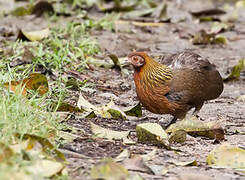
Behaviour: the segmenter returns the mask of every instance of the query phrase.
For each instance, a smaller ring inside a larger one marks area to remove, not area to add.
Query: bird
[[[136,89],[136,93],[139,100],[144,107],[151,112],[157,114],[169,114],[173,116],[172,120],[168,124],[166,128],[177,121],[177,119],[183,120],[188,112],[193,108],[195,108],[192,115],[197,116],[205,101],[215,99],[219,97],[223,90],[223,80],[215,65],[209,62],[209,60],[189,50],[185,50],[162,58],[161,63],[153,59],[145,52],[133,52],[128,55],[128,59],[134,68],[134,81]]]

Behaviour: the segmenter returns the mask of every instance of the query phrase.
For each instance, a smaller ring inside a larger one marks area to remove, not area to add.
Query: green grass
[[[51,140],[54,145],[54,140],[58,131],[64,128],[65,126],[64,124],[60,124],[57,115],[47,111],[51,101],[46,101],[47,97],[37,97],[39,96],[34,94],[31,98],[24,97],[21,93],[21,86],[16,93],[9,92],[6,88],[0,87],[0,143],[11,147],[11,145],[20,143],[23,141],[21,139],[17,139],[15,134],[17,133],[21,136],[25,134],[30,134],[45,138]],[[20,179],[24,178],[24,176],[31,175],[34,179],[39,178],[34,174],[32,175],[25,170],[31,166],[40,159],[40,153],[36,153],[34,154],[24,150],[18,153],[15,153],[8,158],[6,157],[7,155],[3,152],[3,148],[1,145],[0,157],[1,161],[0,159],[0,179],[7,179],[11,178]]]
[[[69,23],[64,27],[58,26],[50,29],[51,33],[49,37],[39,42],[28,42],[19,40],[14,42],[5,42],[3,51],[0,57],[0,134],[0,142],[8,146],[16,142],[15,134],[19,133],[20,135],[31,134],[50,139],[51,136],[52,142],[55,146],[62,143],[57,136],[59,130],[70,128],[66,125],[59,122],[64,119],[59,119],[54,111],[57,107],[57,105],[67,99],[70,89],[66,87],[67,77],[63,74],[68,70],[76,70],[80,72],[84,71],[87,66],[87,58],[92,56],[100,52],[100,48],[95,39],[90,36],[90,31],[104,29],[113,30],[113,23],[112,19],[116,19],[114,15],[110,16],[109,15],[97,21],[87,19],[82,23]],[[42,97],[34,92],[30,92],[26,98],[21,93],[21,86],[18,92],[14,93],[5,88],[3,84],[15,80],[21,80],[25,78],[32,72],[37,71],[40,66],[54,73],[57,77],[56,81],[49,80],[49,92]],[[20,179],[25,171],[25,167],[35,162],[35,159],[38,159],[38,155],[33,155],[23,152],[15,154],[8,159],[6,163],[1,163],[1,158],[2,152],[0,152],[0,179],[9,179],[9,175],[14,174]],[[24,60],[29,57],[25,56],[26,49],[31,52],[32,56],[31,63],[10,67],[13,62]],[[91,86],[92,85],[85,82],[79,84],[79,88]],[[66,179],[66,176],[59,176],[55,179]]]

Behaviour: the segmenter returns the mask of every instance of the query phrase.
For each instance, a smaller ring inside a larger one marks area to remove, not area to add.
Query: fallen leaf
[[[157,149],[153,149],[153,150],[146,154],[140,156],[142,157],[144,161],[149,161],[153,159],[156,155],[157,151]]]
[[[109,118],[124,119],[126,118],[126,114],[122,111],[121,111],[119,107],[118,108],[112,100],[107,104],[99,107],[95,106],[89,102],[80,94],[77,105],[82,111],[82,109],[90,113],[88,115],[87,117],[95,117],[90,115],[92,115],[99,116],[105,118]]]
[[[205,16],[220,15],[222,15],[226,13],[224,10],[216,8],[211,8],[213,9],[209,9],[198,11],[190,11],[191,14],[196,17]]]
[[[46,154],[49,157],[52,152],[52,157],[59,161],[66,161],[66,159],[63,153],[62,153],[54,147],[54,145],[50,143],[48,139],[36,135],[28,134],[21,135],[17,133],[16,136],[18,139],[22,139],[22,142],[10,146],[13,151],[17,153],[22,151],[23,150],[37,154],[35,153],[38,152],[42,152]]]
[[[38,175],[42,177],[49,178],[60,173],[65,167],[62,163],[50,160],[40,159],[42,160],[37,160],[35,163],[30,166],[26,167],[26,171],[27,171],[33,175],[36,176]]]
[[[13,92],[17,94],[21,94],[20,93],[24,96],[26,96],[27,92],[27,91],[23,85],[17,81],[12,81],[9,83],[4,83],[4,87],[6,88],[11,92]]]
[[[110,69],[115,65],[113,63],[104,61],[105,60],[100,59],[96,59],[93,57],[88,57],[87,60],[87,64],[92,64],[98,67],[102,67],[105,68]]]
[[[208,33],[204,30],[200,30],[202,31],[197,32],[194,36],[192,40],[192,42],[194,45],[198,45],[202,44],[206,45],[207,44],[227,44],[228,41],[227,38],[226,38],[222,36],[217,36],[213,33]]]
[[[224,130],[221,125],[220,122],[216,121],[210,122],[206,122],[199,120],[194,116],[190,117],[192,118],[186,118],[183,120],[171,125],[166,131],[167,133],[171,133],[179,130],[183,130],[187,132],[189,134],[193,136],[202,136],[207,137],[212,139],[223,140],[224,140]]]
[[[161,20],[165,21],[170,18],[167,17],[167,4],[165,0],[163,0],[161,4],[156,7],[154,12],[152,13],[152,17],[153,17],[159,21],[161,21]]]
[[[31,5],[27,5],[27,6],[18,7],[15,9],[11,11],[11,15],[16,16],[23,16],[31,14],[32,6]]]
[[[81,82],[81,81],[77,79],[72,77],[68,77],[67,81],[65,82],[65,86],[70,89],[76,90],[80,90],[80,86],[81,87],[87,82],[85,81]]]
[[[169,145],[168,140],[168,136],[167,134],[159,124],[155,123],[141,123],[143,124],[138,124],[136,127],[136,131],[137,137],[139,142],[146,143],[150,143],[163,146],[168,149],[170,148]]]
[[[42,30],[36,31],[32,31],[28,32],[21,30],[19,30],[19,33],[17,39],[19,39],[31,41],[39,41],[43,39],[48,37],[50,33],[49,29],[47,28]]]
[[[165,25],[165,23],[153,22],[144,22],[130,21],[123,20],[119,20],[115,22],[118,24],[130,25],[128,24],[130,24],[141,27],[148,27],[146,26],[153,27],[157,27]]]
[[[130,154],[129,150],[128,149],[124,149],[115,159],[114,157],[115,162],[120,162],[124,160],[129,158]]]
[[[207,22],[216,21],[220,21],[217,17],[205,16],[201,16],[200,18],[199,16],[199,21],[202,22]]]
[[[133,21],[132,24],[139,27],[149,27],[147,26],[152,27],[157,27],[165,25],[165,23],[150,22],[139,22]]]
[[[236,2],[235,7],[238,8],[245,8],[245,1],[244,0],[240,0]]]
[[[127,138],[123,138],[123,144],[130,145],[136,144],[136,142],[131,139]]]
[[[202,31],[197,32],[194,36],[192,40],[192,42],[194,45],[205,44],[209,44],[214,40],[214,36],[216,35],[213,34],[209,34],[204,30],[200,30]]]
[[[96,137],[105,138],[110,140],[114,139],[118,140],[116,139],[121,139],[126,138],[129,134],[130,131],[116,131],[108,129],[103,128],[91,122],[90,121],[91,130]]]
[[[228,77],[223,79],[224,82],[227,82],[232,80],[236,80],[240,78],[240,75],[241,71],[245,70],[245,59],[240,59],[242,60],[239,60],[238,64],[233,67],[232,70],[232,71]]]
[[[147,9],[137,10],[131,11],[127,13],[124,14],[123,18],[132,19],[136,17],[141,17],[145,16],[143,17],[150,16],[155,10],[155,8],[149,8],[151,9]]]
[[[210,32],[211,33],[212,33],[216,34],[232,28],[234,26],[231,24],[220,22],[214,22],[212,25]]]
[[[129,179],[130,180],[146,180],[138,174],[130,174]]]
[[[127,170],[127,169],[120,164],[115,162],[111,159],[109,158],[105,158],[107,159],[102,160],[99,164],[95,165],[91,170],[90,174],[91,178],[96,179],[113,180],[128,179],[126,178],[130,175],[129,174]]]
[[[4,83],[5,88],[9,88],[10,90],[17,93],[21,86],[23,90],[22,93],[24,95],[26,95],[27,90],[32,90],[36,91],[41,95],[42,95],[48,92],[48,82],[46,76],[42,74],[38,73],[31,73],[28,77],[21,81],[12,81],[9,83]]]
[[[245,169],[245,150],[238,147],[229,145],[230,144],[225,143],[217,147],[211,151],[208,155],[206,160],[208,165],[216,166],[217,167],[243,169]]]
[[[13,157],[14,153],[11,148],[7,145],[1,142],[0,143],[0,163],[2,163],[6,160],[8,160],[12,155]]]
[[[79,109],[83,109],[89,112],[94,111],[92,110],[96,109],[96,107],[86,100],[82,95],[81,93],[79,96],[79,98],[77,104],[77,105]]]
[[[113,1],[110,3],[102,3],[100,2],[96,3],[98,9],[103,12],[110,12],[114,11],[119,12],[123,12],[132,11],[135,7],[137,4],[137,0],[136,2],[132,1],[133,2],[129,1],[127,2],[121,1],[115,0],[117,1]]]
[[[115,54],[109,54],[110,59],[113,61],[115,68],[117,68],[121,70],[122,68],[120,62],[118,58]]]
[[[161,165],[150,164],[146,165],[150,168],[155,175],[165,175],[168,171],[168,170],[165,166]]]
[[[178,166],[197,166],[197,161],[195,160],[191,160],[189,161],[169,161],[172,163]]]
[[[58,138],[59,136],[59,139],[62,139],[62,143],[68,143],[72,142],[76,139],[80,137],[79,136],[74,134],[63,131],[59,131],[57,135]]]
[[[242,95],[238,97],[237,100],[240,101],[245,102],[245,95]]]
[[[224,44],[224,45],[228,43],[228,42],[227,38],[219,35],[220,36],[215,36],[214,41],[211,43],[216,44]]]
[[[70,113],[75,112],[84,112],[84,110],[80,108],[77,107],[65,102],[61,102],[63,103],[60,103],[56,111],[61,112],[72,112]],[[54,106],[57,106],[57,104],[56,102]]]
[[[123,109],[124,113],[129,116],[142,117],[142,107],[140,103],[139,103],[135,106],[128,107]]]
[[[48,92],[48,82],[46,76],[42,74],[38,73],[31,73],[27,78],[22,81],[22,84],[24,84],[26,89],[38,91],[40,95],[42,95]]]
[[[177,143],[181,143],[181,144],[185,142],[186,140],[186,138],[187,134],[185,130],[180,130],[182,129],[175,131],[172,133],[171,134],[169,137],[169,142],[170,144]]]
[[[123,162],[124,167],[129,170],[142,172],[146,173],[153,174],[152,170],[146,165],[142,157],[138,156],[136,156],[134,157],[129,159],[125,159]]]

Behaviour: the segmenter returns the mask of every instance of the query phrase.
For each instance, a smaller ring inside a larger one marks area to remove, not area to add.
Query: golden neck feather
[[[137,69],[135,73],[138,74],[139,77],[142,83],[148,84],[155,87],[160,85],[165,84],[165,82],[171,79],[172,79],[172,72],[170,68],[165,65],[161,64],[156,61],[152,59],[147,59],[145,64],[140,68],[139,69],[137,73]]]

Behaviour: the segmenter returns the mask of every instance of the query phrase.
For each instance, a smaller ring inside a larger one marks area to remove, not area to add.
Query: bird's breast
[[[168,101],[168,99],[163,95],[165,94],[169,91],[169,87],[166,85],[161,85],[156,82],[153,80],[149,80],[149,78],[146,82],[146,78],[137,73],[134,74],[134,79],[136,87],[136,90],[137,96],[139,100],[146,109],[154,113],[159,114],[168,114],[174,111],[173,107],[172,106]]]

